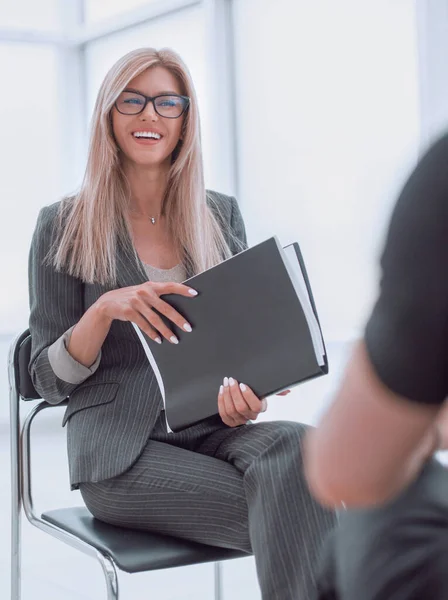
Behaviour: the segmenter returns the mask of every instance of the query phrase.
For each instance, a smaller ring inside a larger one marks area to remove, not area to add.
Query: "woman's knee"
[[[264,428],[272,434],[277,434],[278,436],[287,438],[289,437],[300,438],[304,436],[312,427],[306,424],[300,422],[284,420],[277,420],[275,421],[267,421],[257,424],[256,427],[260,428]]]
[[[274,435],[275,441],[280,443],[295,450],[300,451],[305,437],[307,433],[311,428],[310,426],[299,422],[289,421],[275,421],[271,423]]]
[[[261,423],[256,426],[260,428],[259,432],[265,436],[265,448],[260,458],[267,458],[274,455],[281,458],[280,463],[284,469],[288,470],[289,467],[297,468],[302,463],[302,450],[304,438],[311,427],[302,423],[290,421],[274,421]]]

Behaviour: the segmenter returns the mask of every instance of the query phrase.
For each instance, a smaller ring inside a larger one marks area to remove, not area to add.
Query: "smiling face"
[[[178,118],[166,118],[156,113],[152,102],[148,102],[144,110],[139,114],[121,114],[115,105],[112,111],[112,123],[115,139],[126,160],[136,165],[151,167],[160,167],[171,164],[171,155],[181,139],[182,128],[185,117],[185,113]],[[126,110],[145,100],[137,93],[152,97],[171,94],[182,95],[183,91],[178,80],[170,71],[163,67],[158,66],[148,69],[130,81],[118,100],[118,106],[124,106]],[[168,111],[171,104],[161,98],[162,105],[158,112]]]

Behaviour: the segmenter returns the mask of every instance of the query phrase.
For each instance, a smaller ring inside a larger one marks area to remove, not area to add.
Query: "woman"
[[[226,377],[217,393],[218,415],[179,434],[167,434],[157,382],[131,323],[136,323],[157,343],[178,343],[174,326],[192,330],[187,321],[160,297],[171,292],[194,298],[195,291],[180,282],[241,250],[246,243],[244,225],[235,199],[204,189],[197,103],[189,73],[179,57],[170,50],[141,49],[127,54],[107,73],[96,102],[86,174],[78,195],[41,210],[32,244],[30,259],[30,328],[33,342],[30,370],[37,391],[52,404],[71,396],[63,421],[68,424],[68,451],[72,489],[79,488],[88,508],[97,518],[113,524],[155,531],[214,545],[254,552],[263,599],[308,600],[315,592],[314,567],[322,539],[334,523],[334,514],[319,507],[311,498],[302,471],[301,443],[306,429],[302,424],[283,422],[249,424],[266,406],[245,384]],[[168,328],[153,309],[166,315],[174,325]]]

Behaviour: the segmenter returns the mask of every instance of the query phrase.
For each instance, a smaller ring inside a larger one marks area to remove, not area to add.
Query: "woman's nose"
[[[159,118],[156,112],[152,102],[148,102],[145,108],[140,115],[143,120],[145,120],[149,119],[155,121]]]

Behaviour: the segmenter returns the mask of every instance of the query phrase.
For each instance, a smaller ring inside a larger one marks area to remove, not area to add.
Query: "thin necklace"
[[[159,215],[155,216],[151,216],[144,214],[137,210],[132,207],[130,207],[130,211],[134,213],[135,215],[146,218],[147,219],[154,225],[156,224],[157,218],[158,220],[160,216]]]

